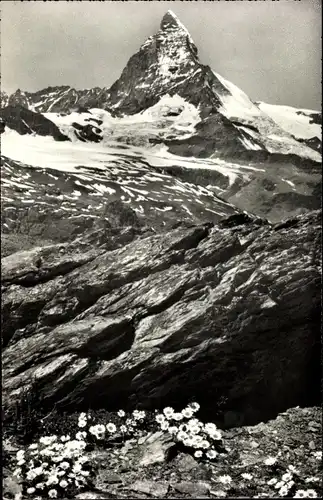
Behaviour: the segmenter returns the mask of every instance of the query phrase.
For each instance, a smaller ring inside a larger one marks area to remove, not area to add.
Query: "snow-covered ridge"
[[[138,142],[148,143],[149,139],[156,138],[166,140],[171,137],[185,139],[192,136],[195,131],[195,127],[200,121],[199,110],[194,106],[178,95],[164,95],[155,105],[139,113],[132,115],[120,117],[114,117],[107,111],[97,108],[92,108],[88,112],[78,113],[74,112],[69,114],[50,113],[43,113],[43,115],[57,125],[61,132],[69,137],[73,142],[77,141],[73,124],[75,122],[83,126],[90,124],[97,130],[99,128],[103,143],[108,143],[112,140],[123,139],[123,142]]]
[[[244,125],[251,125],[259,132],[247,132],[255,139],[262,143],[265,149],[272,153],[293,154],[319,162],[321,161],[321,157],[319,153],[304,145],[297,141],[294,137],[301,138],[305,138],[313,137],[313,132],[318,133],[320,126],[314,124],[315,128],[309,130],[309,126],[310,117],[308,116],[311,112],[307,110],[305,115],[300,114],[297,121],[297,117],[301,110],[284,106],[276,110],[274,106],[253,103],[247,95],[238,87],[218,74],[213,72],[215,76],[221,83],[227,92],[216,92],[217,97],[220,99],[221,105],[218,111],[231,120],[240,122],[242,124],[238,128],[246,132]],[[249,149],[260,149],[254,142],[244,140],[244,145],[250,144]],[[297,136],[292,132],[299,131]],[[310,127],[314,127],[312,123]]]
[[[313,137],[316,137],[321,140],[322,138],[322,127],[318,122],[322,113],[314,110],[302,109],[298,109],[294,107],[282,105],[275,105],[259,102],[258,107],[275,121],[280,127],[299,139],[309,139]]]

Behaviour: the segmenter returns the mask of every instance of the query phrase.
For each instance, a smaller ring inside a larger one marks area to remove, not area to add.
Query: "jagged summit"
[[[172,10],[168,10],[163,17],[161,23],[160,28],[162,29],[171,27],[174,28],[178,28],[183,29],[188,32],[188,31],[185,26],[184,26],[176,15]]]

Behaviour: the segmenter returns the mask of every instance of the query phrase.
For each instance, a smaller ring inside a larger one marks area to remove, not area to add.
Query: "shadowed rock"
[[[63,244],[64,255],[60,255],[62,245],[15,254],[2,260],[2,281],[5,286],[2,298],[4,352],[3,357],[3,396],[5,405],[12,405],[22,389],[29,386],[33,377],[38,380],[40,387],[40,404],[47,408],[54,403],[63,408],[156,408],[170,405],[180,409],[191,399],[199,400],[203,415],[214,420],[219,400],[225,400],[219,419],[229,427],[238,422],[249,424],[270,418],[289,407],[314,403],[319,396],[318,375],[319,366],[320,270],[317,254],[313,261],[321,226],[320,211],[297,217],[298,223],[277,228],[250,222],[231,228],[206,225],[179,228],[133,241],[120,248],[108,251],[103,247],[82,247],[81,240]]]
[[[60,132],[59,128],[51,121],[39,113],[36,113],[20,105],[16,105],[14,106],[10,105],[1,109],[0,112],[1,119],[5,122],[8,127],[22,135],[36,133],[41,136],[51,136],[58,141],[69,141],[69,138]]]

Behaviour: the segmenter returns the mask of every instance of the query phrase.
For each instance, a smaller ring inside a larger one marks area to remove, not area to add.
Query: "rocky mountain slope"
[[[190,398],[198,399],[205,417],[214,418],[218,402],[225,399],[219,422],[224,426],[227,412],[235,412],[245,425],[267,419],[292,406],[313,404],[319,396],[320,268],[320,236],[321,212],[314,212],[273,227],[258,221],[236,219],[224,221],[219,226],[205,225],[182,227],[158,234],[141,233],[125,245],[116,237],[113,248],[110,233],[100,230],[84,234],[73,242],[17,253],[2,259],[2,336],[5,348],[3,355],[3,402],[10,406],[34,376],[41,385],[40,405],[50,408],[55,403],[58,407],[80,409],[87,407],[131,408],[182,407]]]
[[[110,225],[109,214],[104,212],[107,206],[114,203],[118,204],[120,218],[127,213],[132,215],[125,218],[123,224],[134,225],[134,220],[140,226],[149,226],[155,229],[169,228],[180,221],[196,222],[218,221],[229,215],[241,213],[239,210],[214,194],[212,190],[188,182],[184,182],[158,169],[152,170],[142,158],[123,155],[116,146],[113,156],[110,152],[110,169],[105,169],[99,166],[86,166],[71,168],[68,172],[49,168],[37,168],[16,162],[6,157],[2,157],[2,197],[3,211],[1,226],[3,233],[30,231],[35,237],[50,238],[56,241],[63,241],[83,232],[87,228],[97,225]]]

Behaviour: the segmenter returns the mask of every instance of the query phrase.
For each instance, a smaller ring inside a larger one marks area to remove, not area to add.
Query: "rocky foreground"
[[[321,447],[322,431],[321,412],[318,407],[306,408],[297,407],[280,414],[276,419],[253,426],[234,428],[223,432],[223,440],[226,450],[213,462],[202,462],[183,451],[171,455],[169,451],[175,446],[171,437],[165,433],[146,433],[136,439],[132,439],[108,449],[98,448],[91,453],[91,460],[98,466],[98,472],[93,490],[80,493],[75,497],[81,499],[142,498],[203,498],[244,497],[248,498],[279,497],[288,490],[288,497],[322,497],[322,480],[320,472],[322,457]],[[4,468],[4,499],[8,500],[22,491],[20,482],[12,478],[11,466]],[[12,440],[5,440],[4,449],[8,455],[14,456],[20,447]]]
[[[167,406],[182,407],[194,398],[201,404],[201,417],[209,419],[226,428],[242,425],[250,425],[275,417],[278,413],[295,406],[311,406],[319,402],[320,344],[320,247],[321,213],[316,211],[273,226],[263,221],[234,216],[216,225],[181,225],[176,229],[158,234],[142,233],[125,229],[112,238],[103,228],[87,233],[70,243],[57,244],[16,253],[2,259],[3,403],[10,409],[23,390],[36,381],[39,387],[39,406],[46,408],[81,410],[91,408],[155,409]]]

